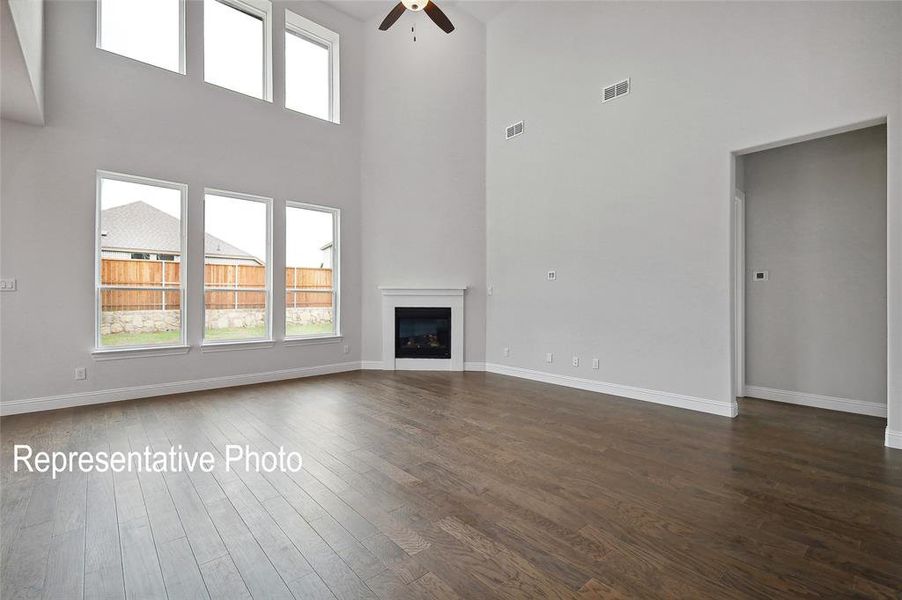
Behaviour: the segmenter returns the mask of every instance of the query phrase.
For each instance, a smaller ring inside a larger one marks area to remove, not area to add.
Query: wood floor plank
[[[169,600],[196,599],[209,598],[209,595],[189,544],[185,536],[156,545],[164,583]]]
[[[0,595],[5,599],[26,599],[42,597],[46,578],[47,561],[51,547],[52,533],[52,521],[47,520],[41,523],[20,529],[17,538],[12,547],[13,558],[7,564],[2,577],[2,591]]]
[[[208,506],[208,512],[223,540],[233,561],[252,596],[259,598],[292,598],[285,583],[263,550],[252,535],[231,503],[226,499]]]
[[[330,590],[317,573],[313,572],[303,577],[288,584],[289,588],[296,599],[301,600],[336,600],[334,595]]]
[[[266,501],[266,507],[272,516],[335,596],[341,600],[371,598],[375,597],[359,577],[299,514],[281,497]]]
[[[84,587],[85,528],[71,529],[58,535],[53,535],[46,577],[43,587],[43,597],[75,600],[83,597]]]
[[[146,516],[128,521],[119,524],[125,592],[128,598],[162,598],[166,595],[160,566],[149,523]]]
[[[202,564],[200,568],[204,582],[211,598],[227,600],[244,600],[252,597],[238,571],[229,555],[225,555]]]

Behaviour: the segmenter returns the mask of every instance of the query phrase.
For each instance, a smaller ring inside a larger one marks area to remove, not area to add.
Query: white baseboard
[[[485,368],[487,372],[505,375],[611,395],[703,412],[732,418],[738,416],[738,407],[735,401],[714,400],[611,383],[543,372],[486,362]]]
[[[257,373],[210,378],[86,392],[8,401],[0,403],[0,415],[9,415],[142,398],[268,382],[359,370],[361,362],[349,362],[321,366],[305,367]]]
[[[819,408],[879,417],[887,417],[887,408],[885,404],[873,402],[792,391],[782,390],[760,386],[754,386],[746,385],[744,395],[748,397]]]
[[[892,448],[898,449],[902,450],[902,431],[895,431],[891,430],[887,426],[885,436],[885,446]]]
[[[383,370],[383,365],[382,361],[375,361],[370,360],[361,362],[361,370]],[[476,372],[485,371],[486,367],[484,362],[464,362],[464,371],[472,371]]]

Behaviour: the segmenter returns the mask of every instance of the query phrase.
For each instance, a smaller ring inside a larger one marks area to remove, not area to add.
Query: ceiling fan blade
[[[397,21],[404,12],[406,10],[402,2],[399,2],[387,15],[379,27],[379,30],[386,31]]]
[[[432,20],[437,25],[446,33],[451,33],[455,28],[451,22],[441,9],[431,0],[429,0],[424,9],[427,14]]]

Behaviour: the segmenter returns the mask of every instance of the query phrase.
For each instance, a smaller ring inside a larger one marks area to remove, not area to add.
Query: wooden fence
[[[103,311],[178,309],[180,305],[180,292],[181,263],[171,261],[102,259],[101,282],[104,286],[119,286],[131,289],[106,289],[102,291]],[[265,292],[259,289],[265,287],[265,267],[254,265],[206,264],[205,269],[205,302],[208,309],[261,309],[265,307]],[[286,303],[287,308],[332,307],[332,270],[288,267],[285,271]]]

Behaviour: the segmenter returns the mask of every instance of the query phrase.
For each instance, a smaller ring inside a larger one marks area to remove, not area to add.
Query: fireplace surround
[[[466,287],[442,288],[380,286],[382,297],[382,369],[387,370],[440,370],[463,371],[464,363],[464,299]],[[395,318],[399,314],[403,317],[400,323]]]

